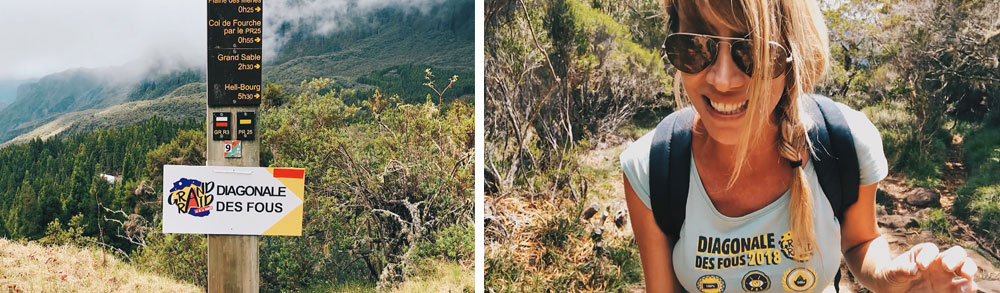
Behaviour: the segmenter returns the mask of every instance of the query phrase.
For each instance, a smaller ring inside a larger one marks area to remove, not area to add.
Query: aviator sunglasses
[[[667,36],[662,45],[663,53],[663,58],[667,59],[674,67],[683,72],[691,74],[700,72],[712,65],[718,57],[720,43],[730,43],[730,52],[735,65],[750,77],[753,69],[753,51],[751,39],[741,38],[723,37],[689,33],[674,33]],[[770,41],[773,69],[772,78],[778,77],[788,69],[792,59],[787,49],[776,42]]]

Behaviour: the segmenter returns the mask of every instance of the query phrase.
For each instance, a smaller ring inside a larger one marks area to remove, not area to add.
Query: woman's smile
[[[717,101],[712,99],[702,94],[702,97],[708,106],[712,115],[719,119],[736,119],[744,115],[748,106],[748,99],[744,99],[740,101],[733,102],[729,101],[722,101],[722,98]]]

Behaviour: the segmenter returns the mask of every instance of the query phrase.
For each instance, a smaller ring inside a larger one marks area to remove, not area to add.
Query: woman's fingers
[[[937,255],[935,264],[925,274],[928,276],[943,276],[941,277],[934,277],[934,279],[943,278],[951,278],[951,291],[956,292],[975,292],[976,288],[974,277],[978,270],[977,266],[973,260],[967,256],[965,249],[959,246],[954,246]]]
[[[965,261],[960,270],[959,275],[974,281],[974,277],[978,270],[978,267],[972,259],[967,257]]]
[[[976,287],[975,282],[969,279],[957,279],[951,281],[951,287],[950,292],[976,292],[977,288]]]
[[[936,258],[938,257],[939,251],[938,247],[934,244],[925,242],[917,245],[912,248],[911,251],[915,251],[914,262],[916,263],[918,270],[922,271],[927,269]]]
[[[954,246],[940,254],[941,262],[944,267],[946,271],[951,272],[957,275],[956,271],[960,269],[964,262],[967,258],[967,254],[964,248],[958,246]]]
[[[935,260],[938,253],[937,247],[933,244],[929,243],[922,243],[912,247],[911,249],[896,257],[892,262],[888,269],[884,273],[886,279],[893,283],[908,283],[910,282],[929,266],[931,262]]]

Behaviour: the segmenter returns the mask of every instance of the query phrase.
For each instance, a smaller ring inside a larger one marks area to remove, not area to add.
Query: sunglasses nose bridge
[[[706,68],[706,70],[719,64],[719,59],[723,56],[727,56],[736,68],[742,70],[736,59],[733,55],[733,41],[725,40],[714,40],[715,45],[708,47],[713,49],[712,56],[712,60]],[[728,45],[728,51],[723,53],[722,49],[722,44],[724,43]]]

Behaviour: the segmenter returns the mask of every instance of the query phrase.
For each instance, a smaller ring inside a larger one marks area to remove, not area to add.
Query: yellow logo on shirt
[[[785,254],[786,258],[792,259],[801,262],[805,262],[809,260],[812,255],[811,250],[808,254],[801,256],[796,256],[794,252],[794,245],[792,232],[793,231],[789,230],[781,236],[779,243],[781,247],[781,251]]]
[[[783,277],[783,283],[785,291],[793,291],[800,292],[810,290],[815,286],[817,279],[815,272],[811,268],[805,267],[800,267],[798,268],[790,269],[786,271]]]
[[[743,277],[742,282],[742,286],[745,291],[752,292],[760,292],[768,290],[770,287],[770,281],[767,275],[762,272],[757,270],[754,270],[749,272]]]
[[[698,278],[696,285],[699,291],[703,293],[719,293],[724,292],[725,288],[725,282],[720,276],[716,275],[706,275]]]

